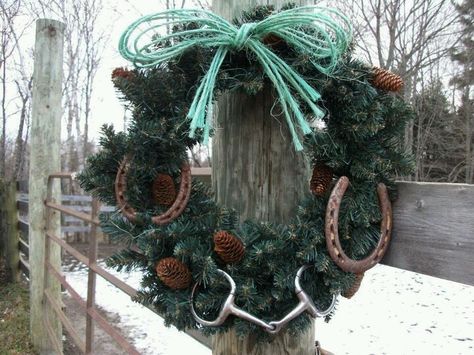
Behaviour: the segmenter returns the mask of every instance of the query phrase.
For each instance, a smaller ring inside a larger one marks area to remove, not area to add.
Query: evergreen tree
[[[465,0],[460,4],[456,4],[456,9],[460,16],[460,23],[462,27],[461,33],[462,35],[461,42],[461,46],[453,50],[451,55],[453,60],[463,66],[463,70],[461,74],[455,77],[452,81],[463,87],[468,87],[474,85],[474,0]]]
[[[463,67],[462,73],[453,78],[452,83],[456,84],[461,90],[461,107],[458,113],[463,117],[465,134],[465,160],[464,164],[465,168],[465,183],[474,183],[474,105],[474,101],[471,97],[472,86],[474,85],[474,0],[466,0],[460,4],[456,4],[456,8],[460,16],[460,22],[462,26],[462,32],[461,47],[452,51],[452,59]]]
[[[418,158],[416,175],[418,181],[447,181],[456,182],[463,177],[464,146],[463,144],[465,137],[464,126],[462,117],[452,110],[445,93],[443,85],[439,80],[426,88],[419,94],[413,98],[414,108],[416,115],[414,127],[414,138],[416,153]]]

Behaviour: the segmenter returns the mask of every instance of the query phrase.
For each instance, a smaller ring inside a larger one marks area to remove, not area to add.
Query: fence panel
[[[68,320],[57,305],[56,301],[46,291],[44,295],[45,299],[58,316],[66,330],[81,351],[87,354],[93,353],[94,323],[98,324],[107,333],[126,351],[130,354],[139,354],[137,350],[98,312],[95,306],[95,292],[96,274],[100,276],[131,297],[136,296],[137,290],[122,281],[97,264],[97,230],[99,223],[97,216],[99,211],[114,211],[115,207],[99,207],[97,200],[85,198],[72,198],[68,196],[64,201],[86,202],[90,200],[92,204],[89,208],[77,208],[53,202],[48,198],[44,204],[49,210],[59,211],[62,215],[72,217],[90,224],[89,252],[87,256],[83,254],[58,235],[49,232],[45,233],[47,240],[57,245],[63,250],[88,267],[88,277],[87,296],[86,300],[82,299],[66,280],[59,270],[52,266],[48,259],[45,260],[45,268],[50,276],[57,280],[71,296],[84,310],[86,317],[86,333],[85,340],[80,339]],[[210,339],[194,331],[187,331],[186,333],[204,345],[210,348]],[[71,174],[63,173],[50,175],[50,182],[56,178],[62,179],[71,178]],[[55,341],[54,339],[52,344],[56,347]],[[89,214],[83,211],[90,211]]]
[[[474,252],[474,202],[474,186],[461,184],[442,184],[398,182],[400,197],[394,204],[394,234],[391,246],[382,262],[387,265],[474,285],[473,275],[470,271],[474,266],[474,261],[471,257]],[[88,297],[84,301],[72,288],[61,273],[48,263],[46,267],[49,273],[58,280],[83,309],[87,317],[88,327],[86,339],[82,340],[71,332],[72,337],[80,349],[90,353],[93,335],[93,324],[97,323],[128,352],[135,353],[133,347],[99,314],[94,305],[94,290],[95,278],[97,274],[130,296],[135,296],[137,291],[95,263],[97,256],[97,239],[90,238],[91,247],[87,256],[78,251],[59,236],[48,233],[47,238],[57,244],[65,251],[89,268],[88,287]],[[73,204],[67,206],[47,201],[46,206],[62,213],[66,222],[69,217],[88,222],[94,226],[91,230],[95,229],[99,222],[97,218],[97,206],[81,206],[77,207]],[[19,263],[28,269],[28,246],[22,236],[18,247],[22,252]],[[210,346],[210,339],[190,330],[189,335],[208,347]],[[91,198],[86,197],[74,198],[69,195],[61,201],[66,202],[93,202]],[[20,218],[18,227],[22,235],[28,232],[28,224]],[[66,330],[70,327],[61,313],[58,313]],[[100,207],[101,211],[113,211],[114,207]],[[25,195],[19,194],[17,198],[26,202]],[[57,310],[53,301],[49,303]],[[64,178],[65,174],[56,176]],[[205,179],[210,180],[209,175]],[[45,294],[47,300],[49,295]]]

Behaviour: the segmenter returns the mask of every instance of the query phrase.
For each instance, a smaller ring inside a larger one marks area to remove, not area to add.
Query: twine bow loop
[[[193,137],[197,129],[203,129],[204,142],[208,140],[212,119],[213,93],[219,70],[226,56],[229,51],[245,49],[254,53],[267,77],[271,80],[276,90],[296,150],[301,151],[303,147],[299,139],[296,127],[304,134],[310,133],[311,129],[302,112],[298,101],[294,96],[294,92],[308,105],[316,118],[321,118],[324,114],[315,102],[320,99],[320,94],[312,87],[290,66],[261,41],[266,35],[273,34],[295,50],[308,56],[315,67],[324,74],[330,75],[342,53],[346,51],[351,39],[351,27],[346,17],[336,10],[317,6],[307,6],[287,10],[271,15],[260,22],[245,23],[239,27],[208,11],[179,9],[165,11],[143,17],[134,22],[125,30],[120,39],[119,50],[122,56],[139,67],[153,67],[179,56],[190,48],[197,46],[214,50],[214,57],[207,72],[202,79],[197,89],[188,113],[190,121],[190,137]],[[170,34],[159,36],[160,30],[175,26],[183,28]]]
[[[244,48],[246,44],[246,43],[250,38],[252,36],[257,24],[258,23],[245,23],[238,29],[236,34],[232,42],[232,47],[234,47],[239,50]]]

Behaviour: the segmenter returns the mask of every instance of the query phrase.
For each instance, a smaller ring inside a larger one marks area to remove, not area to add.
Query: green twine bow
[[[193,137],[197,128],[202,128],[204,132],[204,142],[208,140],[212,119],[213,92],[219,70],[229,50],[249,50],[255,54],[265,73],[275,86],[296,150],[301,151],[303,147],[298,137],[291,112],[303,134],[311,133],[311,129],[289,87],[299,94],[302,100],[307,103],[316,117],[320,118],[325,114],[315,103],[321,95],[313,88],[294,70],[260,41],[267,35],[272,34],[280,38],[289,46],[310,58],[313,65],[324,74],[330,75],[340,56],[347,48],[351,39],[351,28],[347,18],[335,9],[313,6],[307,6],[286,10],[272,15],[257,23],[247,23],[238,28],[224,19],[208,11],[183,9],[165,11],[142,17],[130,25],[120,37],[119,50],[122,56],[139,67],[152,67],[179,56],[191,47],[198,46],[206,48],[216,48],[215,54],[208,71],[200,83],[188,113],[190,120],[190,137]],[[161,36],[156,35],[162,27],[192,24],[192,28]],[[170,42],[176,41],[173,46],[166,46]],[[144,23],[147,27],[139,30]],[[132,41],[132,34],[136,34]],[[152,38],[147,39],[145,34]]]

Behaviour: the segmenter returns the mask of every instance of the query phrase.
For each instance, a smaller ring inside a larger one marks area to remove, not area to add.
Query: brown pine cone
[[[172,205],[176,198],[177,194],[174,182],[170,175],[164,174],[157,174],[152,186],[152,193],[153,199],[157,204],[161,205],[168,206]]]
[[[310,189],[315,195],[319,196],[323,196],[329,188],[332,182],[333,178],[333,170],[329,167],[322,163],[316,163],[313,169],[312,177],[310,183]]]
[[[167,286],[172,289],[185,289],[190,285],[191,281],[191,273],[188,267],[177,259],[173,257],[166,257],[168,258],[161,259],[156,266],[156,271],[158,276],[163,283]]]
[[[362,280],[364,276],[364,275],[363,271],[362,273],[355,274],[355,280],[352,286],[342,294],[342,296],[349,299],[352,298],[359,289],[361,285]]]
[[[118,78],[122,78],[128,80],[130,80],[134,78],[134,73],[131,71],[127,69],[122,67],[118,67],[113,70],[112,73],[111,78],[112,76],[112,80],[114,80]]]
[[[243,257],[245,253],[245,247],[241,240],[226,231],[219,231],[214,234],[213,238],[215,246],[214,245],[214,250],[225,263],[230,264],[239,262]]]
[[[377,88],[385,91],[389,91],[396,92],[400,91],[404,84],[401,77],[385,69],[376,67],[373,70],[373,75],[372,84]]]

